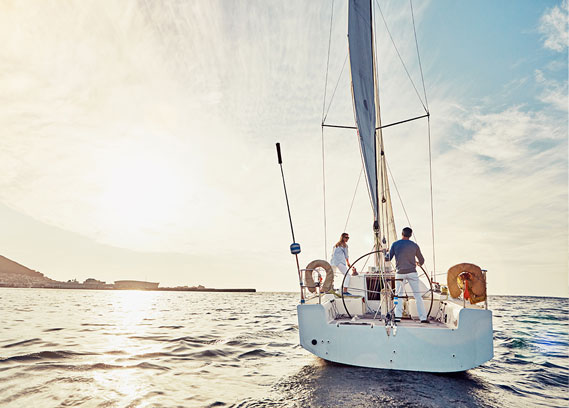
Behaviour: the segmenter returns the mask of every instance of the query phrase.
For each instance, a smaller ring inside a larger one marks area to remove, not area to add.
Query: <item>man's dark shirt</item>
[[[389,254],[389,260],[393,259],[394,256],[396,260],[396,271],[400,274],[408,274],[406,273],[416,272],[416,257],[421,266],[425,261],[418,245],[414,241],[401,239],[392,244]]]

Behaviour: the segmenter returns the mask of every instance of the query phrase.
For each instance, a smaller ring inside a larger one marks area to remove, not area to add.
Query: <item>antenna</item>
[[[280,145],[277,141],[276,145],[277,155],[282,177],[285,196],[292,237],[293,242],[290,246],[291,253],[295,256],[300,287],[301,297],[301,303],[305,303],[302,287],[303,289],[302,277],[299,265],[298,255],[301,251],[300,244],[296,243],[293,226],[290,208],[286,187],[285,179],[284,174],[282,163],[282,158]]]

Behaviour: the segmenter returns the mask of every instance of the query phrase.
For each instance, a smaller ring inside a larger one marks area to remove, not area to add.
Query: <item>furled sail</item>
[[[348,37],[352,84],[352,94],[361,152],[367,178],[367,182],[374,213],[374,219],[378,220],[378,212],[376,148],[375,136],[376,120],[373,41],[372,34],[372,19],[371,2],[367,0],[349,0],[348,13]]]

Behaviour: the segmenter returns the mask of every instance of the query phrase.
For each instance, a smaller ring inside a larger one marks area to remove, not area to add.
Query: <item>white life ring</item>
[[[329,291],[333,288],[333,284],[334,274],[331,265],[327,261],[323,260],[314,260],[307,265],[305,271],[305,284],[308,289],[313,294],[316,290],[315,284],[312,273],[316,268],[321,268],[325,270],[326,276],[324,281],[321,286],[321,290],[320,291],[324,293]]]

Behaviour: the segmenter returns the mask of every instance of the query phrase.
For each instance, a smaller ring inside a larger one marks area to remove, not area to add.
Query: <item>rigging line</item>
[[[323,195],[323,205],[324,239],[324,243],[325,259],[327,259],[327,227],[326,204],[326,191],[325,168],[325,159],[324,136],[324,130],[322,127],[321,140],[322,162]],[[331,39],[333,23],[334,5],[334,0],[332,0],[331,7],[331,14],[329,36],[327,59],[325,82],[323,103],[322,118],[322,123],[324,122],[324,118],[326,105],[326,98],[329,67],[331,44]]]
[[[427,114],[396,122],[385,125],[381,125],[381,126],[375,128],[376,131],[382,129],[409,122],[412,121],[428,117],[430,116],[430,113],[427,113]],[[348,129],[357,129],[357,127],[353,126],[334,125],[328,124],[324,124],[323,122],[322,126],[325,127],[335,128]]]
[[[366,266],[368,262],[370,257],[369,256],[365,259],[367,260],[365,261],[363,266],[362,267],[361,271],[363,272],[364,271]]]
[[[345,226],[343,231],[346,232],[348,223],[351,213],[352,209],[355,199],[356,195],[363,172],[363,163],[361,168],[357,183],[356,184],[355,190],[354,193],[350,207],[346,221]]]
[[[324,136],[324,128],[322,127],[321,145],[322,155],[322,168],[323,190],[323,206],[324,228],[324,241],[325,259],[328,259],[327,254],[327,227],[326,204],[326,195],[325,162]]]
[[[330,109],[340,81],[342,77],[348,58],[348,53],[346,53],[346,56],[339,76],[337,81],[332,95],[327,109],[325,115],[323,113],[322,125],[325,121],[328,115]]]
[[[380,6],[378,0],[375,1],[377,5],[388,34],[391,40],[397,54],[400,60],[417,95],[421,104],[426,112],[428,113],[428,110],[423,101],[407,68],[401,56],[389,29],[386,21]]]
[[[446,275],[449,273],[447,272],[441,272],[433,274],[436,276]]]
[[[325,81],[324,96],[323,101],[322,118],[322,122],[324,122],[324,115],[326,104],[326,99],[327,87],[329,68],[330,55],[331,45],[331,39],[333,23],[334,0],[332,0],[331,7],[331,15],[330,24],[329,37],[328,48],[327,59],[326,70]]]
[[[357,130],[358,128],[355,126],[350,126],[336,125],[322,124],[322,127],[338,128],[345,129]]]
[[[393,218],[392,211],[392,206],[390,194],[389,183],[388,176],[385,164],[382,162],[382,171],[384,175],[385,181],[384,179],[385,187],[385,199],[386,201],[384,206],[385,208],[385,229],[384,236],[386,239],[386,245],[390,240],[390,228],[389,226],[391,222],[392,216]],[[385,154],[383,157],[385,162]],[[389,210],[391,206],[391,211]]]
[[[381,209],[382,214],[381,227],[381,233],[385,239],[386,230],[387,214],[387,209],[385,204],[386,196],[386,190],[384,170],[383,161],[385,157],[384,152],[384,147],[382,133],[380,130],[379,134],[380,146],[380,167],[381,189],[381,196],[382,196],[381,200],[382,204]],[[379,244],[381,247],[382,240]]]
[[[426,118],[424,117],[429,117],[430,115],[428,112],[427,114],[400,121],[381,126],[376,129],[382,129],[393,126],[405,123],[419,119]]]
[[[417,37],[415,22],[413,9],[412,0],[410,0],[411,15],[412,17],[413,26],[415,41],[416,45],[418,62],[420,71],[423,89],[424,92],[425,102],[428,111],[428,103],[426,90],[421,61]]]
[[[386,245],[389,238],[389,225],[390,219],[389,210],[388,205],[389,207],[389,202],[387,199],[389,193],[388,188],[387,174],[385,174],[385,169],[383,165],[382,166],[382,172],[384,175],[384,179],[383,184],[384,182],[385,188],[384,186],[385,195],[383,198],[387,201],[383,204],[384,210],[384,224],[383,237],[386,241]],[[383,243],[382,241],[382,245],[383,247]]]
[[[412,228],[412,226],[408,215],[404,205],[400,194],[394,178],[390,167],[386,159],[386,165],[389,173],[391,177],[392,182],[403,209],[403,211],[407,220],[409,227]],[[412,233],[415,237],[416,242],[418,243],[418,241],[415,232]]]
[[[432,166],[432,160],[431,137],[431,133],[430,118],[428,118],[428,136],[429,158],[429,167],[430,189],[430,195],[431,217],[431,227],[432,237],[433,259],[433,274],[436,269],[435,246],[435,240],[434,217],[433,194],[433,189]]]

